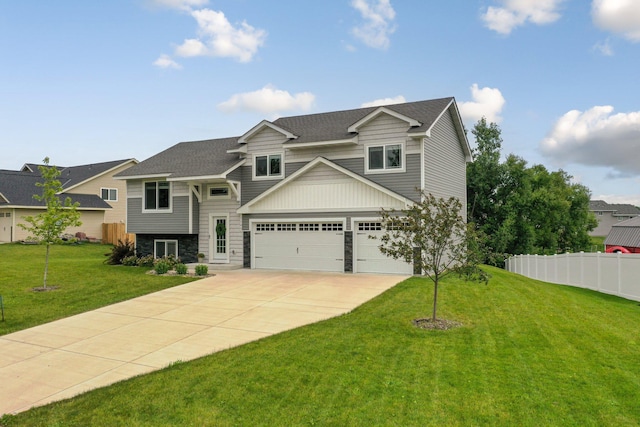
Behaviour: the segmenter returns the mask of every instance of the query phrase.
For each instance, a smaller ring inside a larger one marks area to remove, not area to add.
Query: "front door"
[[[212,246],[213,260],[218,262],[223,261],[228,261],[228,223],[227,216],[212,216],[211,224],[212,228],[211,232],[212,240]]]

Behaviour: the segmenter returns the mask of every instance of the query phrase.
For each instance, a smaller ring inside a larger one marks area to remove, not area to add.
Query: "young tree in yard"
[[[467,252],[466,229],[466,223],[461,215],[462,203],[456,198],[452,197],[447,200],[423,192],[421,196],[422,201],[398,212],[393,210],[381,210],[380,214],[384,232],[380,239],[381,243],[379,248],[382,253],[397,260],[401,259],[409,263],[413,261],[419,263],[422,272],[430,278],[434,284],[433,308],[431,322],[437,322],[437,309],[438,287],[441,279],[451,272],[465,264]]]
[[[47,278],[49,262],[50,245],[61,242],[61,235],[68,227],[81,225],[80,214],[77,210],[79,203],[73,203],[68,196],[62,203],[58,195],[63,190],[62,185],[58,178],[61,172],[54,166],[49,166],[49,159],[48,157],[43,160],[44,164],[38,167],[42,177],[42,182],[38,182],[36,185],[42,188],[42,195],[34,195],[35,199],[44,203],[46,207],[45,211],[34,216],[28,216],[23,219],[30,225],[19,224],[22,228],[26,230],[37,240],[46,245],[45,266],[44,273],[43,288],[47,290]]]

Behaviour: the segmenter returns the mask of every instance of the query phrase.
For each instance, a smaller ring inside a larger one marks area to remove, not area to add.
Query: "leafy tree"
[[[63,203],[57,195],[63,191],[61,182],[58,179],[61,173],[56,166],[49,166],[49,158],[47,157],[43,160],[44,164],[38,167],[43,180],[35,184],[42,189],[42,195],[34,195],[35,199],[42,202],[46,205],[46,211],[34,216],[28,216],[23,219],[31,225],[19,224],[22,228],[26,230],[37,240],[46,245],[45,268],[44,273],[43,288],[47,289],[47,280],[49,261],[50,245],[61,242],[61,235],[68,227],[81,225],[80,214],[77,210],[79,203],[72,203],[70,196],[66,198]]]
[[[380,213],[384,232],[380,239],[380,251],[384,254],[395,259],[401,259],[408,263],[415,260],[422,272],[428,276],[434,283],[432,321],[436,322],[438,290],[438,286],[442,278],[464,264],[466,259],[466,224],[461,214],[462,204],[457,198],[452,197],[447,200],[422,192],[420,202],[400,211],[382,209]]]

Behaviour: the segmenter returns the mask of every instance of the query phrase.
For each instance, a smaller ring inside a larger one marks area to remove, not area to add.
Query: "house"
[[[71,234],[81,232],[92,238],[102,239],[102,223],[124,223],[126,219],[126,185],[122,181],[113,179],[113,175],[123,171],[137,163],[135,158],[70,167],[58,167],[61,173],[58,178],[63,188],[61,198],[69,197],[80,205],[82,226],[66,230]],[[25,164],[20,171],[0,170],[0,242],[20,241],[29,237],[27,231],[18,226],[25,216],[34,216],[46,209],[45,204],[36,200],[33,194],[41,194],[42,189],[35,184],[43,181],[37,164]]]
[[[116,175],[127,182],[127,232],[136,234],[137,253],[159,256],[175,254],[186,262],[196,262],[196,253],[203,253],[208,263],[226,263],[248,268],[310,270],[345,272],[378,272],[413,273],[413,266],[380,255],[377,241],[367,237],[382,234],[378,216],[381,208],[401,209],[419,200],[419,188],[440,197],[456,196],[464,205],[462,214],[466,216],[466,163],[472,155],[454,98],[424,101],[282,118],[272,121],[263,120],[240,136],[180,143]]]
[[[594,230],[590,232],[590,236],[607,236],[611,230],[611,226],[635,217],[640,216],[640,208],[630,204],[610,204],[601,200],[591,200],[589,204],[590,211],[594,213],[598,222],[598,226]]]
[[[612,229],[604,241],[606,252],[640,253],[640,216],[635,217],[615,224],[610,228]]]

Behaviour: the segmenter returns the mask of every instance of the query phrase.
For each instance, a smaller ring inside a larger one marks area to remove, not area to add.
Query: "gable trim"
[[[399,113],[390,109],[386,107],[379,107],[355,123],[351,125],[348,129],[349,132],[357,133],[359,128],[373,120],[382,114],[387,114],[398,119],[405,121],[412,127],[416,126],[420,126],[423,124],[418,121],[412,118]]]
[[[298,136],[282,128],[281,128],[266,120],[263,120],[258,124],[244,134],[238,139],[238,143],[242,144],[247,143],[250,138],[265,128],[269,128],[284,135],[288,139],[297,139]]]
[[[317,165],[321,163],[338,171],[395,199],[401,202],[406,206],[413,204],[413,201],[390,190],[357,174],[330,161],[323,157],[318,157],[307,164],[286,178],[270,188],[238,209],[239,214],[257,213],[252,211],[251,207],[296,179]]]

